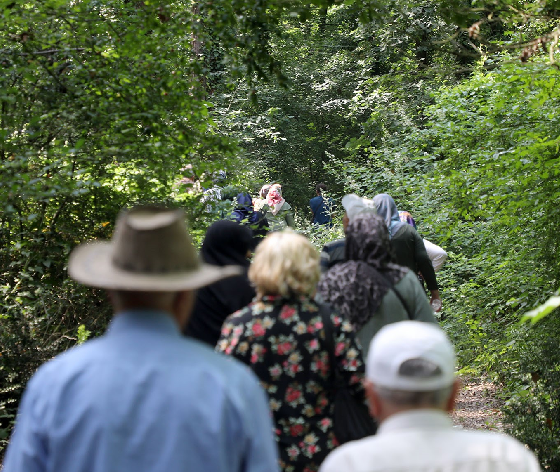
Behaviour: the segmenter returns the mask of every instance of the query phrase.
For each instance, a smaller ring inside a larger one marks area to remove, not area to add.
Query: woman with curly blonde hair
[[[306,238],[291,231],[287,230],[270,234],[258,247],[248,274],[256,289],[257,296],[250,305],[226,318],[216,349],[234,357],[248,365],[257,375],[268,394],[275,425],[275,431],[280,453],[280,466],[283,472],[316,472],[327,454],[339,444],[333,432],[333,386],[335,368],[358,401],[365,401],[362,383],[364,366],[360,348],[357,344],[350,323],[325,307],[320,308],[313,298],[319,275],[319,254]],[[331,366],[329,358],[334,358],[335,366]],[[333,329],[326,329],[324,322],[328,323]]]

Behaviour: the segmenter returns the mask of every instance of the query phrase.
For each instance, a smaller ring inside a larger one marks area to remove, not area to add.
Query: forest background
[[[67,278],[66,263],[70,249],[84,240],[110,237],[118,210],[137,203],[161,202],[185,208],[198,244],[207,226],[231,207],[225,200],[208,213],[201,189],[212,187],[220,170],[226,171],[225,194],[247,189],[253,196],[264,182],[279,181],[296,212],[298,228],[318,246],[341,235],[340,228],[322,232],[311,225],[308,204],[317,182],[326,182],[335,201],[350,191],[369,197],[385,191],[416,218],[421,234],[449,251],[448,263],[438,275],[444,306],[441,323],[456,344],[463,373],[488,377],[501,386],[506,421],[512,433],[535,451],[546,470],[560,470],[560,324],[555,309],[559,288],[560,106],[559,65],[560,1],[396,0],[297,1],[293,0],[136,1],[130,0],[43,0],[36,2],[0,0],[0,196],[3,211],[0,215],[0,456],[7,443],[22,390],[38,365],[75,344],[102,333],[111,315],[104,293],[75,284]],[[519,323],[526,311],[539,307],[528,316],[532,323]]]

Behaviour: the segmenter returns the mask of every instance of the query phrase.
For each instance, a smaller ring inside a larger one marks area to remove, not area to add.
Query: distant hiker
[[[241,274],[218,281],[197,290],[196,300],[190,320],[183,332],[188,335],[204,342],[214,348],[219,338],[222,325],[226,317],[249,304],[256,294],[248,279],[247,272],[250,265],[248,257],[253,247],[253,238],[251,230],[246,226],[238,224],[233,221],[221,220],[212,224],[207,231],[201,249],[201,258],[204,263],[219,267],[232,265],[239,266],[242,271]]]
[[[210,188],[203,188],[203,194],[200,201],[207,204],[205,208],[207,213],[211,213],[218,209],[218,204],[222,199],[222,186],[226,179],[226,173],[224,170],[220,170],[213,176],[212,180],[213,186]]]
[[[366,355],[371,340],[383,325],[411,319],[432,323],[436,322],[423,288],[416,277],[416,273],[395,263],[387,228],[384,221],[380,216],[371,213],[354,216],[346,226],[345,261],[334,266],[323,275],[318,285],[318,293],[323,301],[328,303],[352,323]]]
[[[271,186],[267,195],[267,211],[265,215],[271,231],[279,231],[287,227],[294,227],[295,225],[291,206],[286,202],[282,195],[282,189],[281,185],[276,183]]]
[[[441,306],[440,295],[434,268],[426,251],[422,238],[412,226],[401,221],[399,215],[396,204],[391,196],[387,194],[378,194],[373,199],[377,209],[377,213],[384,219],[390,234],[391,244],[396,256],[396,263],[408,268],[416,274],[420,272],[427,285],[431,295],[430,303],[434,306],[434,311],[441,311]],[[438,299],[439,303],[434,301]]]
[[[366,388],[371,415],[376,417],[380,425],[376,435],[343,445],[332,452],[322,464],[320,472],[385,472],[389,471],[410,472],[414,471],[479,472],[537,472],[541,470],[535,455],[517,440],[504,434],[481,430],[473,431],[454,427],[449,415],[454,409],[460,387],[455,375],[456,362],[453,346],[443,331],[435,325],[410,321],[391,324],[383,328],[372,341],[366,363]]]
[[[324,194],[329,190],[325,183],[319,183],[316,187],[316,196],[310,199],[309,203],[313,216],[313,223],[319,225],[327,225],[332,226],[332,214],[334,203],[333,199],[330,197],[325,197]]]
[[[376,210],[375,206],[372,200],[360,197],[354,194],[350,194],[342,197],[342,205],[345,211],[342,222],[345,232],[349,222],[355,217],[359,215],[368,213],[375,214]],[[320,255],[320,262],[321,272],[324,273],[329,269],[337,264],[345,261],[345,237],[325,244]]]
[[[263,212],[254,210],[252,200],[249,193],[244,192],[238,194],[236,198],[236,206],[229,219],[241,224],[248,226],[251,229],[253,237],[252,249],[254,249],[261,240],[265,237],[268,232],[268,222]]]
[[[243,365],[219,355],[200,342],[182,336],[181,331],[188,321],[198,288],[240,273],[239,266],[218,267],[200,262],[186,229],[184,214],[181,210],[152,207],[138,207],[120,214],[111,242],[94,242],[81,245],[71,252],[68,268],[69,275],[80,283],[108,290],[115,315],[105,334],[58,356],[41,367],[29,382],[21,402],[14,432],[6,452],[3,472],[167,472],[171,471],[256,472],[277,470],[277,453],[267,399],[255,376]]]
[[[259,192],[259,197],[253,200],[253,204],[255,211],[262,211],[266,212],[266,208],[265,205],[267,205],[267,197],[271,184],[267,184],[263,185]]]
[[[441,269],[445,262],[447,258],[447,254],[445,250],[439,246],[423,238],[423,242],[427,253],[432,263],[435,272],[437,272]],[[410,225],[417,229],[415,221],[411,214],[407,211],[399,211],[399,217],[402,222],[405,222]]]

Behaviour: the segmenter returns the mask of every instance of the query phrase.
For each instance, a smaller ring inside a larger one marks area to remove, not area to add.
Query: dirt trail
[[[480,429],[498,431],[504,431],[503,419],[500,409],[504,402],[497,397],[497,386],[485,379],[471,377],[465,378],[461,377],[463,385],[452,417],[455,425],[463,427],[467,429]]]

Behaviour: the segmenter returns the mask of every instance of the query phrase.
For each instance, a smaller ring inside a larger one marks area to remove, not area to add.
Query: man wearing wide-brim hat
[[[168,471],[277,471],[277,456],[267,399],[256,378],[243,366],[214,352],[199,342],[181,336],[181,330],[188,320],[197,288],[238,273],[238,267],[211,267],[200,262],[187,232],[183,211],[154,207],[139,207],[120,214],[112,241],[87,243],[76,248],[71,255],[68,268],[71,277],[84,284],[107,289],[116,314],[106,334],[69,351],[42,366],[30,381],[21,403],[14,432],[6,454],[3,472],[68,471],[117,472]]]

